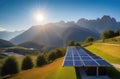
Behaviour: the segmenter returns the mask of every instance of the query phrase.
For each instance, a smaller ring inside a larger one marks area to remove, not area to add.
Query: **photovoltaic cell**
[[[74,57],[75,62],[77,60],[78,61],[79,60],[80,62],[80,57],[76,56],[78,57]]]
[[[90,60],[88,61],[93,60],[88,56],[81,56],[82,60]]]
[[[73,66],[73,61],[65,61],[64,64],[64,66]]]
[[[104,60],[96,60],[100,65],[101,66],[109,66],[110,64]]]
[[[102,59],[100,57],[96,56],[92,56],[92,58],[96,60],[97,59]]]
[[[73,61],[75,62],[75,66],[83,66],[82,62],[80,61]]]
[[[98,66],[98,64],[94,61],[84,61],[85,66]]]
[[[73,58],[74,57],[66,57],[66,60],[71,60],[72,62]]]

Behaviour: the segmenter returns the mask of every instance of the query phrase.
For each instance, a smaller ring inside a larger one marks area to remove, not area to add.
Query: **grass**
[[[97,55],[102,57],[104,59],[111,63],[113,63],[120,64],[120,46],[104,45],[105,44],[94,44],[85,48],[87,48],[87,49]]]
[[[113,63],[120,64],[120,57],[117,55],[120,55],[120,49],[119,51],[120,47],[120,46],[105,45],[104,45],[105,44],[94,44],[85,48],[97,55],[108,61],[109,63]],[[120,68],[119,68],[110,67],[106,68],[109,75],[111,79],[120,79]]]
[[[12,79],[76,79],[75,70],[73,67],[60,67],[62,66],[63,58],[60,58],[56,60],[52,63],[44,66],[43,67],[35,68],[28,70],[22,71],[14,76],[15,77],[9,78]]]
[[[45,79],[76,79],[75,70],[75,68],[73,67],[60,67],[58,68],[52,73],[48,75]]]

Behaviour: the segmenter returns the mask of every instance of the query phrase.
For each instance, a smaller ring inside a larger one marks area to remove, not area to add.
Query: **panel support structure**
[[[99,74],[99,67],[97,67],[96,70],[96,75],[98,78]]]

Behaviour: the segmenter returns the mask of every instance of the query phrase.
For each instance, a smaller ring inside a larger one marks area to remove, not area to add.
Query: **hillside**
[[[60,58],[56,60],[52,63],[39,68],[30,69],[30,70],[23,71],[14,76],[15,77],[9,78],[12,79],[76,79],[75,71],[73,67],[62,67],[63,58]],[[70,75],[66,75],[66,73],[68,74]]]
[[[0,48],[5,48],[14,46],[11,42],[1,39],[0,40]]]

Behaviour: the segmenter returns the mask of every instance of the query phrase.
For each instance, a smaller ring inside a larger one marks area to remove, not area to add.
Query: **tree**
[[[75,46],[82,46],[78,43],[76,43]]]
[[[1,70],[1,74],[2,76],[15,74],[19,72],[18,65],[18,64],[15,58],[11,56],[7,58],[2,66]]]
[[[104,30],[106,31],[102,32],[101,37],[101,39],[105,39],[110,38],[115,36],[115,35],[114,31],[110,30]]]
[[[75,43],[72,39],[70,42],[69,40],[68,46],[74,46],[75,44]]]
[[[115,36],[119,36],[120,34],[120,29],[119,29],[115,31]]]
[[[51,51],[48,56],[48,60],[51,61],[55,60],[57,58],[56,55],[55,51]]]
[[[24,70],[30,69],[34,66],[32,60],[29,56],[27,56],[23,59],[22,64],[22,65],[21,69]]]
[[[64,54],[60,49],[56,49],[55,51],[56,55],[56,59],[57,58],[64,56]]]
[[[88,38],[87,36],[86,42],[93,42],[94,40],[94,38],[90,36]]]
[[[37,57],[36,64],[38,67],[43,65],[47,63],[45,56],[46,55],[40,55]]]

